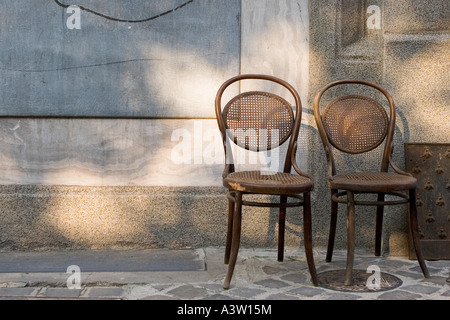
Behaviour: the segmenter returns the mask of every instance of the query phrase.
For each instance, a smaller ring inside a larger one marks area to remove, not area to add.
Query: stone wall
[[[450,94],[448,86],[450,82],[450,19],[450,5],[448,1],[374,0],[357,1],[345,0],[316,1],[312,0],[310,4],[310,87],[309,105],[311,105],[316,92],[328,82],[343,79],[355,78],[375,82],[386,88],[394,98],[398,112],[396,124],[394,160],[401,168],[405,168],[404,143],[414,142],[431,143],[442,143],[450,141]],[[407,244],[407,229],[405,209],[401,207],[391,207],[385,213],[384,250],[394,254],[406,254]],[[374,239],[375,216],[373,209],[360,212],[358,217],[360,246],[373,247]],[[343,158],[339,165],[346,167],[351,166],[355,167],[378,163],[375,161],[381,154],[379,149],[372,154],[358,159]],[[325,162],[313,168],[313,174],[320,181],[325,181]],[[339,244],[345,243],[345,212],[341,212]],[[315,212],[325,212],[329,210],[329,203],[316,202]],[[319,193],[325,192],[326,186],[322,184],[318,187]]]
[[[14,2],[2,11],[0,61],[2,93],[0,97],[1,158],[0,181],[1,186],[0,247],[5,250],[12,249],[156,247],[196,247],[225,244],[227,203],[221,181],[224,160],[213,105],[218,87],[227,79],[241,72],[256,72],[274,74],[300,86],[303,99],[307,98],[308,76],[308,7],[306,2],[280,1],[199,0],[139,1],[140,6],[128,6],[120,1],[99,2],[82,0],[77,3],[65,1],[22,1]],[[276,213],[270,211],[248,210],[244,243],[253,247],[275,244]],[[298,247],[301,230],[299,218],[291,217],[287,242]],[[290,51],[289,60],[283,56]]]
[[[304,106],[298,161],[304,171],[314,174],[316,185],[313,195],[315,246],[326,246],[329,218],[329,202],[324,173],[324,156],[315,125],[311,102],[318,89],[329,81],[346,77],[364,78],[384,85],[391,91],[399,107],[396,160],[402,165],[402,142],[449,141],[448,81],[448,4],[441,1],[382,1],[206,0],[134,1],[142,5],[127,6],[120,1],[98,2],[93,0],[65,1],[11,1],[0,13],[0,151],[0,249],[183,247],[215,246],[225,244],[227,203],[221,181],[223,154],[214,113],[214,98],[220,84],[238,73],[268,73],[291,82],[300,92]],[[276,214],[274,210],[246,209],[244,216],[243,246],[275,246]],[[398,208],[387,220],[386,249],[402,253],[406,231],[403,210]],[[298,246],[303,242],[301,213],[288,211],[287,245]],[[359,246],[372,248],[373,244],[373,219],[363,214],[358,221]],[[337,246],[345,245],[345,236],[340,231]],[[376,28],[367,28],[368,19]],[[251,89],[245,84],[240,90]]]

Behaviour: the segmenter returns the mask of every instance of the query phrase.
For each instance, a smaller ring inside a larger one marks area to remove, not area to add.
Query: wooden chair
[[[377,206],[376,223],[376,232],[375,256],[381,256],[381,246],[384,206],[389,205],[409,204],[409,224],[413,237],[413,241],[419,263],[425,277],[430,277],[419,245],[415,189],[418,181],[411,175],[400,170],[392,159],[394,145],[393,140],[396,116],[396,111],[393,99],[387,91],[378,85],[366,81],[348,80],[341,80],[327,85],[317,94],[314,103],[314,112],[320,136],[325,150],[328,166],[328,184],[331,191],[331,223],[326,261],[330,263],[333,253],[339,202],[347,205],[347,250],[346,285],[351,285],[354,258],[355,238],[355,205]],[[361,168],[352,172],[338,172],[335,157],[336,153],[341,152],[347,155],[363,154],[373,150],[385,143],[380,171],[368,172]],[[388,105],[389,115],[378,101],[366,95],[370,91],[378,92],[379,96]],[[339,90],[353,88],[364,90],[365,94],[349,94],[339,95]],[[377,199],[361,199],[359,194],[377,194]],[[333,100],[321,108],[321,101],[327,92],[327,101]],[[330,93],[335,99],[328,99]],[[385,195],[391,195],[387,201]]]
[[[304,237],[304,243],[308,266],[314,285],[318,286],[318,281],[313,257],[312,244],[311,208],[310,193],[313,187],[313,182],[310,176],[302,172],[296,163],[295,158],[297,147],[297,140],[300,128],[302,111],[301,101],[298,93],[291,85],[284,81],[275,77],[266,75],[241,75],[232,78],[225,82],[218,91],[215,103],[216,114],[220,131],[222,135],[226,158],[226,163],[223,175],[223,184],[229,191],[227,195],[229,203],[227,241],[225,256],[225,264],[229,264],[228,270],[223,287],[228,290],[234,270],[240,245],[242,216],[242,206],[273,207],[280,208],[279,217],[278,261],[284,261],[284,242],[286,209],[292,207],[303,207]],[[273,150],[280,147],[284,142],[288,142],[284,168],[275,172],[249,171],[237,171],[230,146],[234,143],[247,150],[256,152]],[[240,83],[244,81],[250,81],[268,83],[285,88],[295,103],[295,113],[291,104],[280,96],[268,91],[250,91],[239,94],[233,98],[223,107],[222,100],[225,90],[235,83]],[[279,202],[267,202],[245,198],[252,194],[279,196]],[[297,173],[291,174],[292,168]],[[296,201],[287,201],[292,198]]]

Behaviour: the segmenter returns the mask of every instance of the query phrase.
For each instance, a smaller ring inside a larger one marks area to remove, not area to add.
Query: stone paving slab
[[[450,261],[426,261],[432,275],[432,279],[424,279],[417,267],[417,262],[403,258],[383,257],[377,258],[369,254],[357,252],[355,266],[361,269],[376,265],[385,273],[394,275],[402,280],[402,285],[392,290],[380,292],[342,292],[321,287],[312,286],[306,262],[302,250],[291,250],[286,252],[286,261],[281,263],[276,261],[276,250],[268,249],[241,249],[230,289],[225,291],[222,286],[227,267],[223,264],[223,248],[204,248],[203,250],[207,267],[204,271],[188,272],[172,272],[110,273],[94,272],[83,275],[80,289],[69,290],[61,280],[52,281],[50,277],[41,282],[36,282],[37,275],[17,275],[0,274],[0,300],[20,299],[107,300],[176,300],[180,301],[223,300],[245,301],[294,300],[450,300]],[[345,252],[337,252],[333,262],[325,264],[325,253],[318,250],[315,254],[316,266],[319,273],[327,271],[342,268],[345,261]],[[17,281],[13,276],[20,277],[21,281]]]
[[[0,273],[45,273],[66,272],[69,266],[77,265],[83,272],[93,272],[101,270],[103,272],[130,272],[153,271],[196,271],[205,269],[204,255],[202,250],[174,250],[150,249],[148,250],[108,250],[74,251],[38,252],[0,252]]]

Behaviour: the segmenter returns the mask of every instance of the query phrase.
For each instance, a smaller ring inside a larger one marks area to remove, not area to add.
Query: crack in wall
[[[63,68],[45,69],[40,70],[36,69],[19,69],[1,68],[0,66],[0,70],[5,71],[13,72],[36,73],[54,72],[63,71],[92,68],[106,66],[122,64],[134,62],[139,62],[158,61],[162,61],[165,59],[132,59],[128,60],[125,60],[112,62],[108,62],[96,64],[79,66],[67,67]]]
[[[76,6],[79,8],[84,11],[109,20],[117,22],[130,23],[142,23],[157,19],[158,18],[165,16],[174,12],[194,2],[194,0],[189,0],[178,6],[174,8],[148,18],[136,20],[121,19],[106,15],[88,8],[81,6]],[[68,8],[72,6],[61,3],[59,0],[54,0],[55,3],[61,7],[66,8]]]

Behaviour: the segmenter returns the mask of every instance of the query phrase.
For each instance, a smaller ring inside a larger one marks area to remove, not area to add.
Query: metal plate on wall
[[[446,260],[450,259],[450,144],[438,144],[410,143],[405,145],[405,150],[406,170],[418,179],[417,198],[417,202],[420,242],[426,260]],[[411,235],[409,235],[410,251],[410,259],[416,258],[412,243]]]

